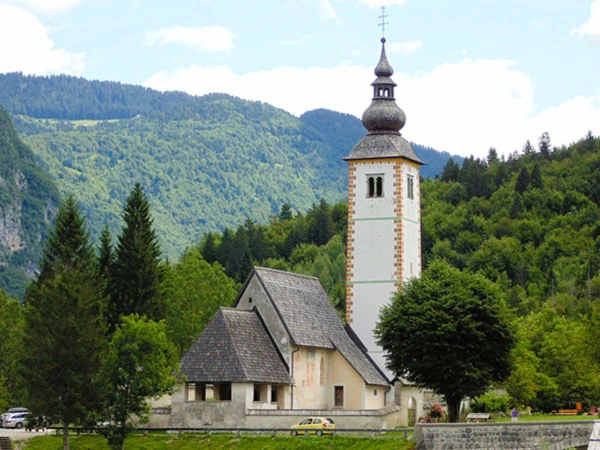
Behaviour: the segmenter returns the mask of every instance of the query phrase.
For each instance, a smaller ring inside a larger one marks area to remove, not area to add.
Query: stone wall
[[[533,422],[462,424],[418,424],[415,428],[415,439],[417,443],[417,450],[510,450],[516,449],[523,450],[561,450],[575,448],[587,448],[593,427],[593,421],[570,421],[566,422]]]
[[[246,428],[287,428],[305,418],[310,416],[327,417],[331,417],[336,424],[337,429],[392,429],[400,426],[400,408],[396,405],[377,410],[275,410],[271,411],[253,410],[248,410],[246,417]]]

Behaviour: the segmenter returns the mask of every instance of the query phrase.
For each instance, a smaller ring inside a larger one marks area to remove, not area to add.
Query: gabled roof
[[[250,276],[249,281],[254,275],[258,277],[292,339],[295,345],[301,346],[337,349],[348,362],[360,375],[367,384],[380,385],[388,385],[388,381],[379,371],[374,364],[359,348],[346,331],[338,315],[317,278],[266,268],[256,267]]]
[[[256,310],[241,310],[230,308],[221,308],[216,314],[181,361],[182,373],[189,381],[200,382],[247,382],[285,384],[291,383],[288,369],[275,346]]]

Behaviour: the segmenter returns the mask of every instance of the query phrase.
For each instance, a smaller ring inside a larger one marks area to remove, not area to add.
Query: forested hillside
[[[269,105],[219,94],[196,97],[181,93],[163,93],[140,87],[111,82],[92,81],[66,76],[36,77],[13,73],[0,75],[0,100],[13,115],[15,125],[64,194],[73,193],[83,206],[93,238],[97,239],[105,223],[114,232],[120,226],[120,212],[127,193],[139,181],[149,196],[161,245],[169,258],[176,259],[205,233],[241,224],[248,218],[263,224],[287,202],[293,210],[305,212],[322,198],[331,203],[346,198],[347,165],[342,159],[365,133],[360,120],[352,116],[325,110],[312,111],[298,118]],[[415,145],[415,150],[428,164],[422,173],[432,175],[440,172],[450,155]]]
[[[41,254],[42,242],[44,241],[59,204],[59,194],[56,186],[46,172],[39,167],[31,150],[19,137],[11,122],[7,112],[0,106],[0,287],[13,294],[23,291],[37,265]]]

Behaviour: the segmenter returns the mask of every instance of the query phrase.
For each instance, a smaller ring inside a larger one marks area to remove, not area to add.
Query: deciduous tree
[[[147,422],[150,408],[148,401],[170,392],[177,379],[171,374],[177,362],[176,351],[166,336],[164,322],[155,322],[134,314],[122,317],[122,322],[112,336],[104,362],[101,379],[104,387],[103,394],[105,408],[104,417],[110,424],[106,431],[109,444],[112,449],[122,449],[126,435],[132,428],[132,419]]]
[[[392,303],[382,310],[376,332],[378,342],[387,353],[387,367],[398,375],[443,395],[446,399],[450,421],[454,423],[458,419],[461,400],[467,396],[474,397],[485,392],[492,382],[504,380],[510,372],[510,353],[514,340],[510,332],[508,321],[501,306],[501,295],[498,287],[481,275],[458,270],[442,260],[435,260],[423,273],[421,278],[410,281],[394,299]]]

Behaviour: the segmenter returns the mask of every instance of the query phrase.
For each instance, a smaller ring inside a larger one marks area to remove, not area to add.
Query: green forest
[[[130,188],[137,182],[142,184],[152,206],[154,221],[163,252],[168,259],[176,260],[205,234],[241,225],[248,219],[263,224],[286,202],[296,211],[304,212],[323,198],[332,204],[346,197],[347,165],[343,158],[366,132],[360,120],[353,116],[320,109],[296,117],[264,103],[246,101],[226,95],[216,94],[197,97],[182,93],[162,93],[138,86],[88,80],[66,76],[39,77],[0,73],[0,105],[4,104],[17,130],[25,144],[18,144],[33,155],[39,172],[49,174],[55,185],[52,189],[40,189],[39,195],[59,191],[62,196],[75,194],[88,221],[92,238],[98,240],[105,224],[114,235],[119,229],[120,212]],[[0,254],[0,266],[11,272],[11,277],[0,278],[0,287],[22,297],[26,281],[36,269],[42,239],[29,243],[33,257],[22,257],[16,267],[4,254]],[[450,155],[414,144],[415,149],[427,163],[422,174],[428,178],[440,173]],[[41,216],[27,223],[46,229],[51,221],[38,222]],[[3,154],[15,164],[22,164],[16,152]],[[8,116],[1,124],[8,127]]]
[[[168,257],[178,257],[186,247],[208,231],[222,231],[226,226],[239,225],[247,218],[264,223],[286,201],[297,211],[306,211],[312,203],[323,198],[331,202],[345,198],[348,168],[342,159],[365,133],[361,121],[350,115],[321,110],[309,112],[298,118],[264,103],[246,101],[226,95],[218,94],[196,97],[181,93],[161,93],[140,87],[109,82],[90,81],[67,76],[35,77],[18,74],[0,74],[0,101],[12,115],[15,126],[64,194],[73,193],[81,201],[93,235],[97,239],[104,222],[115,232],[118,227],[118,215],[129,188],[138,181],[145,186],[153,207],[162,245]],[[421,157],[428,161],[425,176],[439,173],[449,156],[421,146],[415,146]]]

